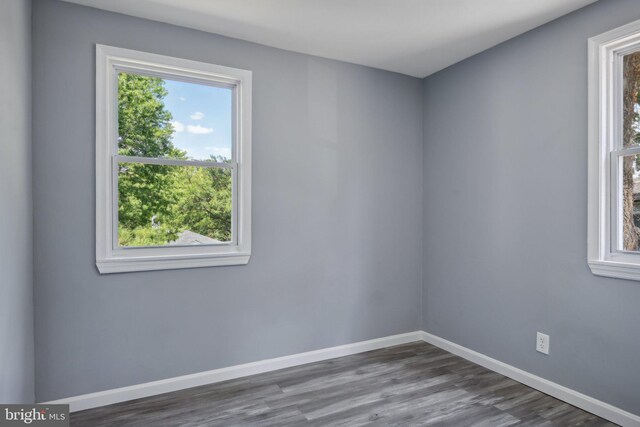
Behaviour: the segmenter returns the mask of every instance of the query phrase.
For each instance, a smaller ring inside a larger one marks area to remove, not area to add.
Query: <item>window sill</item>
[[[139,258],[114,258],[97,260],[96,264],[100,274],[162,270],[194,268],[207,267],[222,266],[245,265],[249,262],[250,254],[235,253],[227,256],[221,255],[201,257],[193,257],[187,258],[179,257],[163,256]]]
[[[589,260],[589,265],[591,272],[595,275],[615,278],[640,281],[640,264],[607,260]]]

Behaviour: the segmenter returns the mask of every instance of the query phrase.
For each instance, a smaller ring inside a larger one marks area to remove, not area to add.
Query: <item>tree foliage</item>
[[[231,176],[228,169],[187,166],[156,165],[127,162],[119,164],[118,177],[118,195],[119,243],[123,246],[158,246],[167,244],[175,240],[180,232],[187,230],[223,241],[231,239],[231,213],[232,205]],[[172,141],[174,130],[171,124],[172,116],[164,104],[164,98],[168,95],[163,79],[120,72],[118,80],[118,151],[120,155],[159,158],[187,159],[187,153],[176,148]],[[226,159],[212,157],[211,161],[222,162]]]
[[[229,169],[213,168],[192,168],[196,170],[182,170],[183,179],[177,194],[178,200],[174,214],[175,221],[179,224],[188,224],[191,231],[223,241],[229,241],[231,237],[231,214],[232,204],[231,175]],[[212,158],[212,160],[223,161],[222,158]]]

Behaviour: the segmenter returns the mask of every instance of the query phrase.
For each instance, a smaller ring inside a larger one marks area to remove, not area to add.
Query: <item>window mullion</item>
[[[235,169],[236,166],[235,162],[223,163],[225,162],[215,162],[195,160],[172,159],[168,158],[152,158],[136,156],[131,156],[115,155],[115,161],[119,163],[136,163],[160,165],[171,166],[190,166],[195,167],[216,168]]]
[[[621,157],[626,156],[636,155],[640,155],[640,146],[634,146],[636,147],[624,148],[617,150],[613,150],[612,153],[613,156]]]

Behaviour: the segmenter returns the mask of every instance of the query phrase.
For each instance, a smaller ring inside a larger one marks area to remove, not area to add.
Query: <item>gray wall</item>
[[[200,32],[55,1],[34,1],[34,149],[36,356],[37,400],[55,399],[416,330],[419,326],[422,252],[422,80],[393,73],[302,55]],[[95,266],[94,43],[124,47],[253,70],[253,255],[247,266],[136,273],[99,276]]]
[[[606,0],[594,4],[451,67],[424,80],[424,264],[423,329],[434,334],[635,413],[640,413],[640,283],[592,276],[586,262],[587,204],[587,38],[640,18],[640,3],[636,0]],[[550,334],[550,356],[537,353],[534,347],[536,330]]]
[[[34,369],[33,332],[32,212],[31,117],[31,3],[25,0],[3,0],[0,4],[0,126],[2,132],[0,139],[0,237],[0,340],[0,403],[25,403],[34,401],[33,373]]]

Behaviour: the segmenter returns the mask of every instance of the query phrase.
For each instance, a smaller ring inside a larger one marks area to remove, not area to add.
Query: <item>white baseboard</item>
[[[620,425],[631,427],[640,427],[640,417],[616,407],[542,378],[467,348],[423,331],[417,331],[397,335],[328,348],[213,370],[130,386],[45,402],[49,404],[69,404],[71,412],[103,406],[209,384],[305,364],[374,350],[421,340],[436,346],[554,397]]]
[[[616,407],[573,390],[522,370],[462,346],[421,330],[421,340],[475,363],[556,398],[622,426],[635,427],[640,427],[640,417]]]
[[[421,340],[422,336],[420,331],[407,333],[328,348],[239,365],[161,380],[130,386],[55,400],[44,403],[51,404],[69,404],[72,412],[118,403],[199,386],[281,369],[384,348]]]

